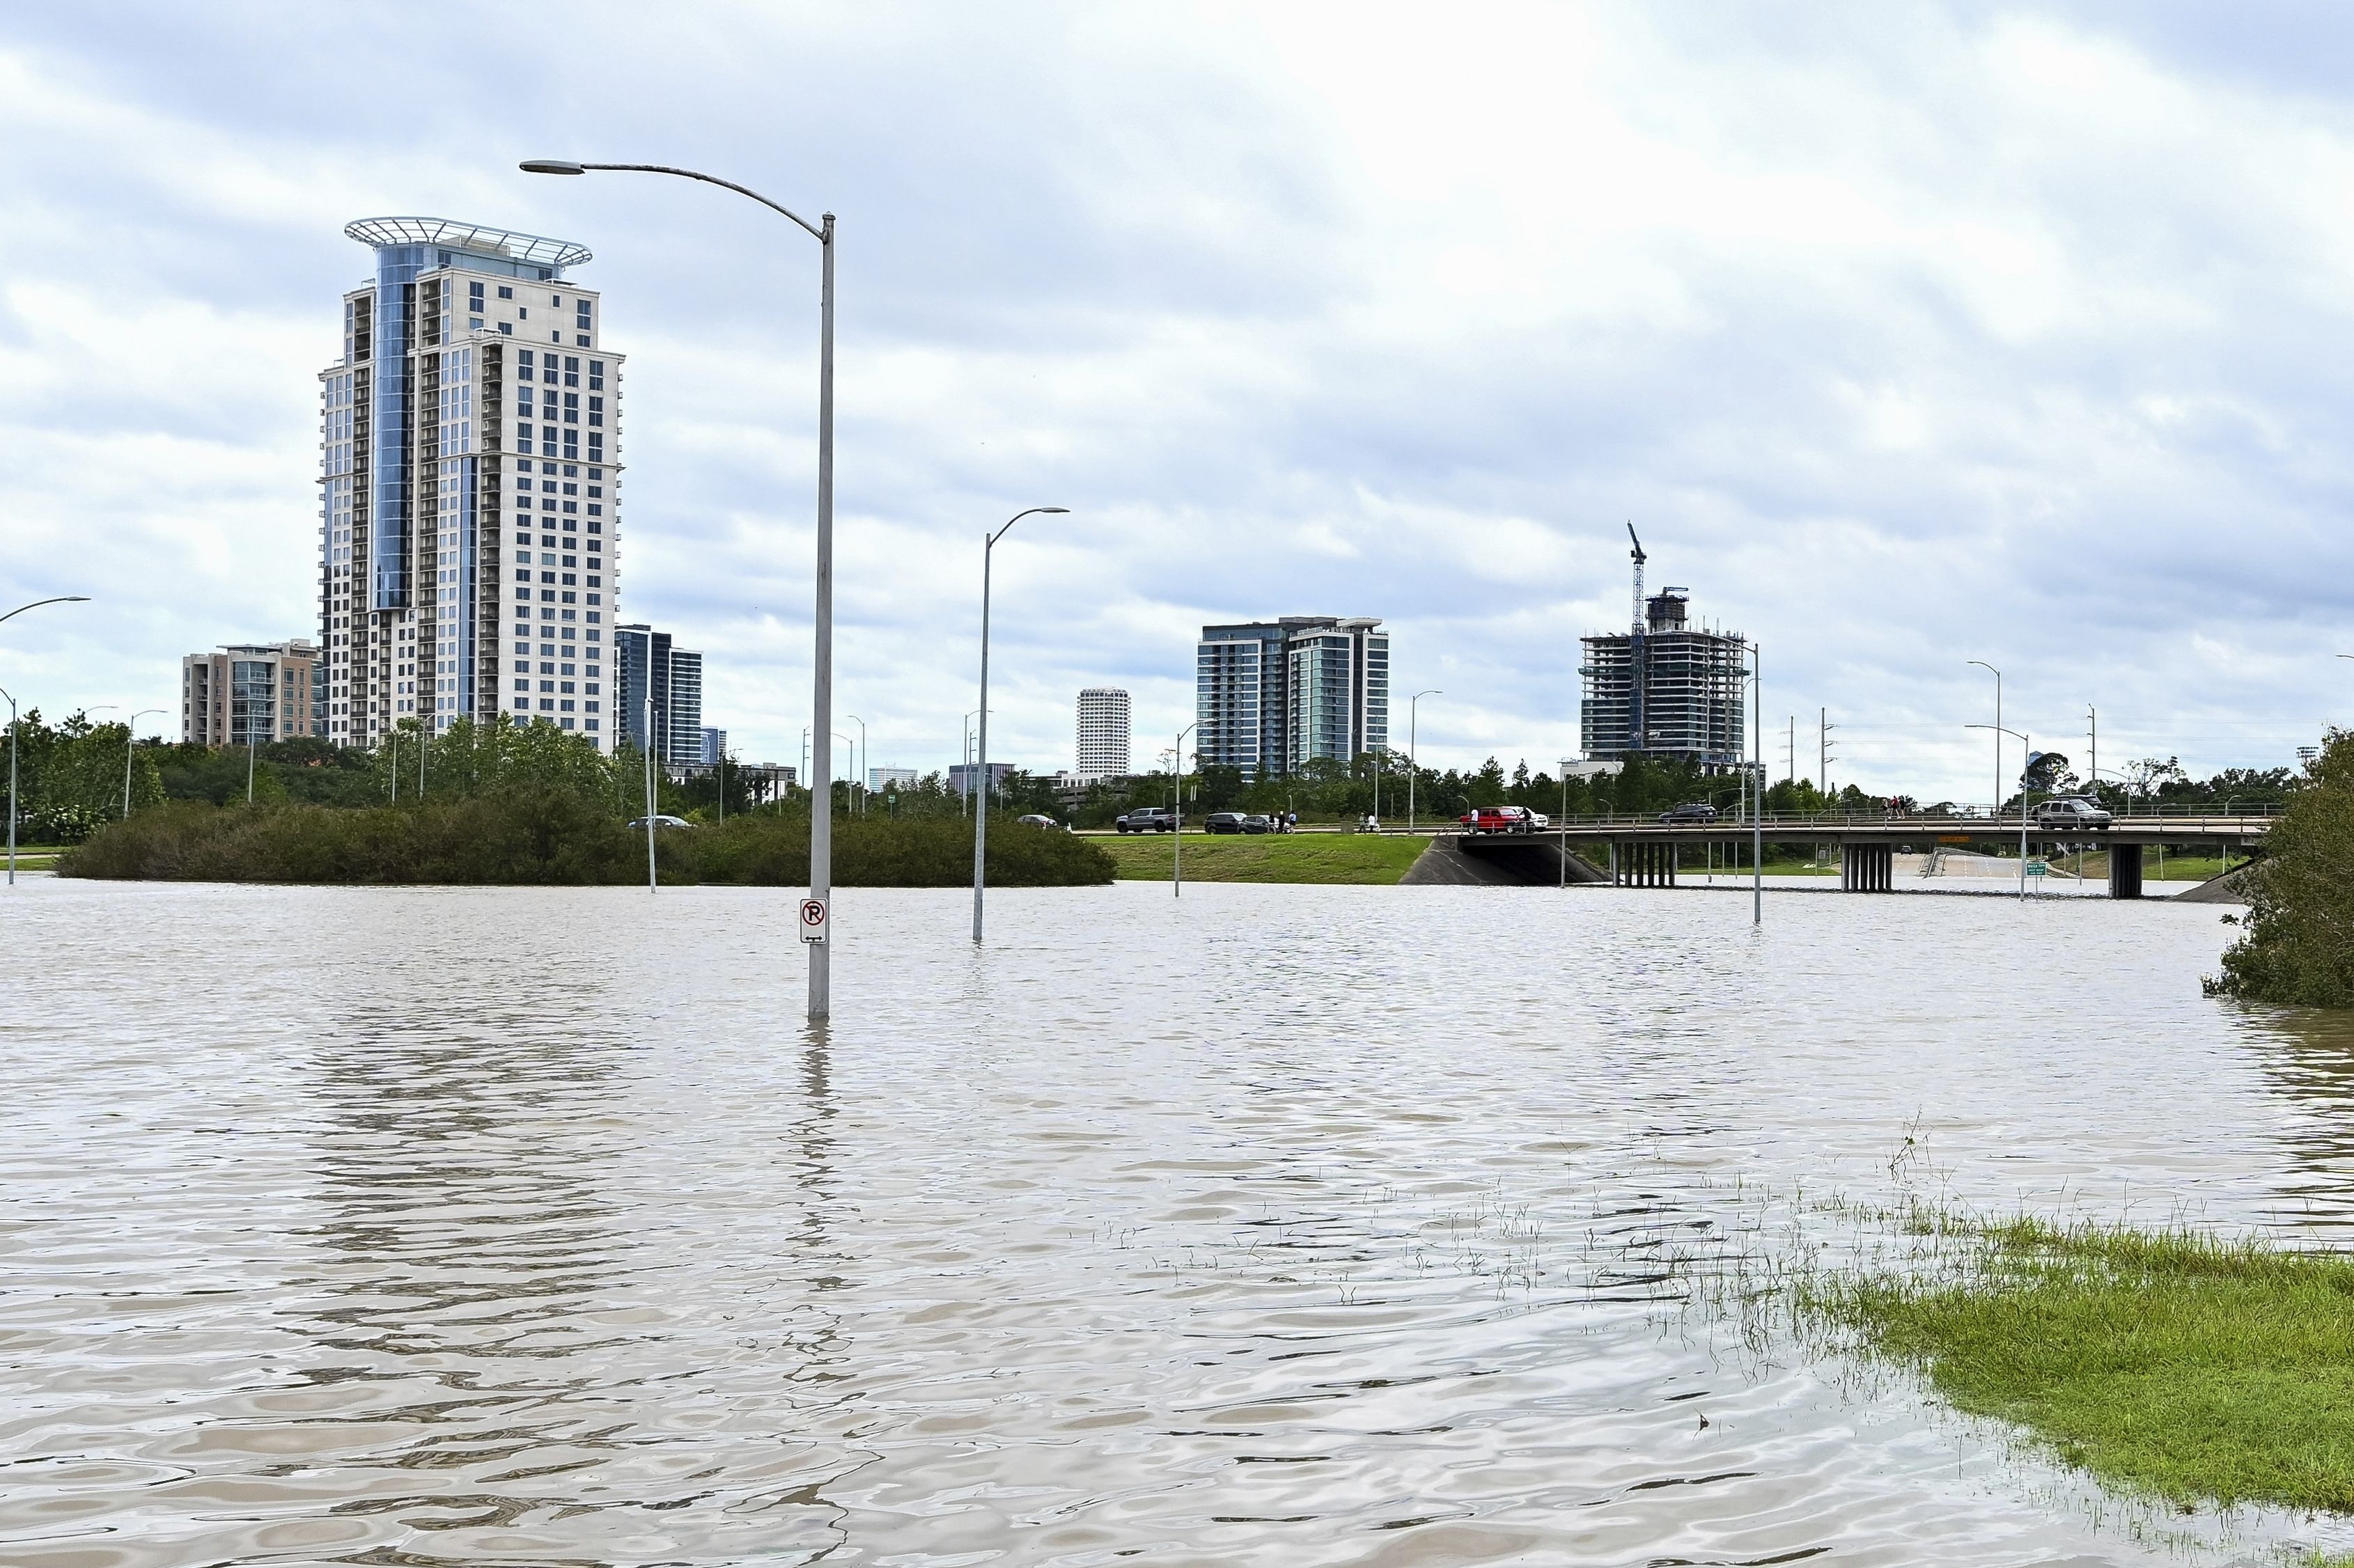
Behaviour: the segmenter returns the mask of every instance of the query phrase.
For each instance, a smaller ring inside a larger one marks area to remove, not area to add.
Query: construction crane
[[[1629,749],[1639,751],[1647,748],[1649,737],[1646,709],[1648,666],[1645,635],[1647,629],[1644,573],[1646,556],[1629,520],[1627,525],[1632,546],[1633,594],[1630,657]]]
[[[1632,631],[1638,636],[1646,630],[1645,578],[1646,555],[1629,520],[1627,525],[1633,546],[1630,553],[1633,565],[1633,609]]]

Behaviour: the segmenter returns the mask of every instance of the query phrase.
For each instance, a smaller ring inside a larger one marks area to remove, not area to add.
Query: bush
[[[627,885],[645,876],[645,840],[596,800],[563,787],[526,787],[498,793],[356,809],[292,803],[215,807],[199,800],[170,802],[104,827],[59,860],[58,874],[90,878],[364,885]],[[658,832],[657,864],[663,882],[800,886],[808,885],[808,816],[762,812],[709,828]],[[970,883],[973,836],[966,821],[843,818],[835,825],[834,882],[843,886],[957,886]],[[1002,887],[1095,885],[1112,881],[1115,863],[1100,847],[1067,834],[993,821],[989,845],[989,878]]]
[[[2266,857],[2239,874],[2249,900],[2243,938],[2222,955],[2223,976],[2206,981],[2207,991],[2260,1001],[2334,1008],[2354,1007],[2354,734],[2331,732],[2305,787],[2295,791],[2263,842]]]

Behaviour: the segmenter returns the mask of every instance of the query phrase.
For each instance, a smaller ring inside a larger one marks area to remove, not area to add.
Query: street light
[[[131,811],[133,768],[135,751],[135,736],[129,733],[135,728],[136,719],[153,714],[168,713],[168,709],[145,709],[135,712],[126,723],[127,733],[123,817],[126,821]]]
[[[1992,727],[2005,734],[2013,733],[2002,729],[2001,673],[1985,661],[1970,660],[1966,663],[1987,669],[1995,676],[1996,689],[1996,715],[1994,726],[1973,726],[1968,727]],[[1995,791],[1993,815],[1999,819],[2003,796],[2002,784],[2002,766],[2000,757],[2000,741],[1999,737],[1995,743]]]
[[[2028,810],[2026,776],[2023,768],[2021,782],[2020,898],[2023,903],[2027,895],[2028,825],[2030,813]],[[1996,726],[1968,725],[1964,727],[1999,730],[2000,734],[2012,736],[2022,742],[2022,755],[2032,762],[2031,743],[2026,735]],[[2000,790],[2000,781],[1998,776],[1997,789]]]
[[[1182,739],[1197,727],[1197,722],[1185,726],[1177,733],[1175,748],[1172,755],[1173,817],[1172,825],[1172,896],[1182,898]]]
[[[716,185],[743,196],[789,218],[820,242],[822,252],[819,431],[812,728],[822,735],[832,732],[832,586],[834,214],[822,214],[821,225],[812,225],[788,208],[740,185],[700,172],[669,166],[629,164],[591,164],[540,158],[521,163],[523,172],[575,176],[592,170],[655,173]],[[811,790],[828,809],[811,810],[809,898],[822,906],[831,899],[831,747],[815,747],[812,754]],[[809,943],[808,1015],[813,1022],[830,1015],[830,946],[820,941]]]
[[[1566,863],[1569,854],[1566,830],[1568,785],[1572,759],[1565,758],[1559,760],[1561,792],[1560,841],[1558,853],[1559,886],[1564,890],[1566,885]]]
[[[1416,775],[1418,770],[1416,750],[1418,714],[1416,710],[1419,696],[1428,694],[1443,694],[1442,689],[1427,689],[1413,694],[1409,701],[1410,719],[1409,744],[1409,833],[1414,832],[1416,824],[1415,790]]]
[[[16,843],[18,810],[18,722],[16,699],[1,690],[0,695],[7,698],[11,709],[9,799],[6,864],[6,885],[13,886],[16,877]],[[28,603],[0,616],[0,623],[30,609],[58,602],[88,602],[88,596],[56,596]]]
[[[867,801],[868,768],[864,764],[871,764],[871,757],[866,747],[866,726],[864,721],[856,715],[845,715],[846,718],[859,726],[859,743],[854,753],[854,787],[857,812],[863,816]]]
[[[1016,514],[993,533],[985,535],[981,651],[979,727],[979,772],[973,869],[973,940],[977,944],[982,940],[987,810],[990,796],[987,750],[988,679],[991,567],[994,546],[1021,518],[1034,514],[1064,514],[1068,510],[1058,506],[1037,506]]]

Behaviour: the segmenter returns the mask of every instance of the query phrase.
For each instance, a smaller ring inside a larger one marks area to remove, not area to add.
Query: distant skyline
[[[1129,690],[1140,753],[1191,719],[1198,628],[1296,611],[1382,616],[1399,650],[1394,691],[1416,691],[1425,763],[1548,769],[1578,749],[1578,639],[1628,620],[1625,522],[1641,529],[1653,583],[1689,586],[1696,611],[1762,645],[1768,769],[1793,715],[1808,776],[1819,707],[1840,726],[1833,782],[1976,800],[1989,789],[1990,662],[2004,670],[2004,721],[2082,764],[2088,704],[2099,706],[2103,766],[2177,752],[2190,770],[2285,765],[2354,706],[2348,376],[2354,302],[2354,93],[2338,72],[2354,18],[2321,5],[2112,4],[1324,8],[710,5],[666,14],[593,2],[546,17],[452,6],[16,8],[1,24],[0,423],[0,609],[54,592],[93,595],[0,626],[0,683],[45,713],[170,704],[186,650],[315,634],[316,371],[339,342],[333,303],[369,264],[341,227],[363,216],[448,216],[580,241],[632,353],[625,617],[715,651],[703,709],[747,761],[796,762],[808,714],[817,273],[813,249],[754,207],[675,181],[523,176],[526,156],[645,159],[703,166],[842,223],[837,711],[864,715],[875,763],[944,771],[975,700],[981,532],[1025,505],[1072,509],[1027,523],[997,552],[991,754],[1043,771],[1073,766],[1072,698],[1089,684]],[[399,93],[353,92],[353,61]]]

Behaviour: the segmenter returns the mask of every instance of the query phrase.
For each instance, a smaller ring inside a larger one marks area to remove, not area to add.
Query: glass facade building
[[[1312,759],[1348,760],[1362,753],[1388,750],[1389,643],[1377,618],[1288,617],[1270,621],[1206,626],[1197,645],[1197,698],[1196,759],[1203,765],[1236,767],[1252,778],[1296,772]]]

